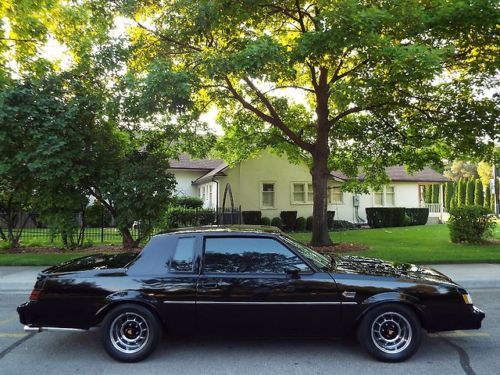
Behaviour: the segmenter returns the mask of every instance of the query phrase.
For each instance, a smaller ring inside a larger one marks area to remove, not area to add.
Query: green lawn
[[[375,257],[387,260],[425,264],[436,263],[474,263],[487,262],[500,263],[500,243],[483,245],[455,244],[450,242],[448,229],[447,225],[428,225],[422,226],[395,228],[367,229],[330,233],[332,240],[336,242],[361,243],[369,246],[369,250],[351,253],[355,255]],[[310,233],[297,233],[292,236],[303,242],[308,242],[310,238]],[[497,225],[494,235],[494,239],[500,239],[500,225]]]
[[[331,237],[336,242],[359,243],[369,246],[369,250],[352,253],[356,255],[376,257],[388,260],[426,264],[437,263],[477,263],[481,262],[500,263],[500,244],[474,245],[456,244],[450,243],[447,225],[430,225],[428,226],[421,226],[397,228],[367,229],[339,232],[332,232]],[[13,254],[4,249],[0,249],[0,265],[6,266],[25,265],[51,265],[77,257],[88,255],[88,252],[74,252],[69,250],[65,253],[51,254],[23,253]],[[310,240],[311,233],[294,233],[293,237],[306,243]],[[494,235],[495,240],[500,239],[500,225],[497,225]],[[48,245],[44,241],[43,245]]]

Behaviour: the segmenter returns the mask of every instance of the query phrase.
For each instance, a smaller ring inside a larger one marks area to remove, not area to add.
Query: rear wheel
[[[364,317],[358,329],[358,339],[360,343],[366,351],[379,360],[389,362],[398,362],[406,360],[414,354],[420,346],[422,331],[419,319],[411,309],[403,305],[393,304],[386,304],[372,309]]]
[[[135,304],[124,304],[116,307],[107,314],[103,322],[102,339],[103,345],[108,354],[115,359],[124,362],[135,362],[143,360],[154,351],[161,337],[161,326],[156,316],[148,309],[143,306]]]

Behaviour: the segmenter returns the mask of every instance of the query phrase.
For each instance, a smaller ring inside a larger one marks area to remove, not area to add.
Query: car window
[[[170,271],[185,272],[191,272],[193,268],[193,259],[194,253],[195,237],[182,237],[178,239],[176,248],[173,256],[170,263]]]
[[[295,267],[302,271],[310,271],[309,267],[296,255],[278,241],[270,238],[234,237],[210,237],[205,239],[204,272],[252,273],[284,273],[285,267]]]

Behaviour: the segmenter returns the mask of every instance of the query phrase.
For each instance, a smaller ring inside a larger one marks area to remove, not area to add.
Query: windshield
[[[318,253],[307,246],[286,235],[281,235],[281,238],[288,244],[294,247],[302,256],[310,261],[318,268],[322,270],[328,270],[331,268],[332,260],[329,258]]]

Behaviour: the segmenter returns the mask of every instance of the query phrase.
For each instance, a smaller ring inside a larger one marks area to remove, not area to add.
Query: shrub
[[[404,225],[405,217],[405,208],[399,207],[371,207],[364,209],[366,210],[368,225],[373,228],[394,227],[399,227]]]
[[[165,219],[165,224],[167,228],[172,228],[187,227],[203,225],[209,225],[215,223],[215,212],[210,209],[190,209],[181,207],[177,207],[167,211]]]
[[[310,216],[308,218],[307,216],[306,223],[306,230],[310,231],[312,230],[313,222],[313,218],[314,217]]]
[[[488,215],[490,211],[484,207],[476,206],[462,206],[450,210],[450,217],[448,221],[448,225],[450,232],[451,241],[456,243],[459,242],[463,242],[478,243],[485,238],[490,237],[496,225],[495,219],[493,215]]]
[[[281,211],[280,213],[280,217],[282,221],[283,225],[283,229],[286,231],[291,231],[295,230],[297,217],[297,211]]]
[[[271,226],[278,227],[276,228],[283,229],[283,223],[281,219],[282,218],[276,217],[271,220]]]
[[[271,224],[271,219],[267,217],[261,217],[260,223],[261,225],[270,226]]]
[[[299,231],[305,231],[306,229],[306,219],[303,217],[298,217],[296,221],[296,230]]]
[[[405,208],[405,215],[409,217],[409,224],[407,224],[411,226],[418,225],[425,225],[427,222],[429,214],[429,209],[427,208]]]
[[[335,211],[327,211],[327,223],[328,229],[333,229],[335,213]]]
[[[338,231],[349,230],[356,229],[356,225],[348,221],[344,220],[334,220],[332,224],[332,229]]]
[[[242,211],[242,215],[243,221],[244,224],[253,225],[259,225],[261,222],[262,215],[261,211]]]
[[[175,206],[179,206],[181,207],[195,209],[199,209],[203,207],[203,201],[201,198],[193,196],[176,196],[174,202]]]

